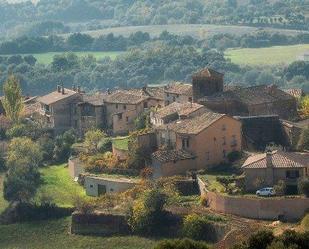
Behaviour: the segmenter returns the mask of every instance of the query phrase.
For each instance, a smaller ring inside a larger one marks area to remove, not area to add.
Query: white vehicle
[[[259,196],[268,196],[266,197],[274,196],[275,194],[275,192],[273,188],[269,187],[265,188],[263,188],[259,190],[256,191],[256,195]]]

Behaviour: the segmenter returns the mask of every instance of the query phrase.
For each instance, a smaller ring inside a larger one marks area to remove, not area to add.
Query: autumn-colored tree
[[[309,95],[308,95],[304,97],[303,97],[300,103],[300,113],[303,119],[304,118],[309,118]]]
[[[105,133],[98,129],[93,129],[95,130],[90,130],[86,132],[85,137],[85,143],[91,153],[96,153],[98,149],[98,145],[102,139],[103,139],[107,136]]]
[[[12,122],[16,123],[18,122],[23,111],[24,106],[22,92],[20,86],[19,81],[14,75],[10,75],[4,84],[3,91],[4,93],[4,97],[2,101],[3,105],[6,115]]]

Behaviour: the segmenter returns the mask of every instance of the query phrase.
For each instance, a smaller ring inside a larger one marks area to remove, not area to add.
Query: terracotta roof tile
[[[70,97],[76,95],[80,94],[75,91],[69,89],[65,89],[65,91],[63,95],[61,92],[55,91],[48,94],[39,98],[38,99],[39,102],[44,104],[49,105],[55,103],[59,101]]]
[[[223,77],[224,74],[221,73],[214,70],[210,68],[205,68],[199,71],[194,74],[193,73],[193,77],[198,77],[196,76],[200,77],[202,76],[203,77]]]
[[[309,167],[309,153],[289,152],[278,151],[274,151],[271,156],[272,160],[272,164],[274,168],[300,168]],[[267,168],[266,152],[262,154],[259,154],[249,157],[242,166],[242,168],[249,169]]]
[[[155,114],[155,116],[159,118],[163,118],[163,119],[172,115],[176,115],[185,116],[189,115],[194,112],[203,108],[205,108],[204,106],[196,103],[183,103],[173,102],[173,103],[162,108],[158,110]]]
[[[165,90],[166,93],[178,94],[181,95],[192,96],[193,94],[192,86],[193,85],[179,82],[174,82],[174,83],[167,85],[164,90]]]
[[[121,104],[137,104],[147,99],[148,99],[148,97],[144,95],[139,95],[133,94],[125,90],[119,90],[105,96],[104,98],[104,102],[110,103]]]
[[[206,129],[211,125],[226,115],[224,114],[215,113],[210,111],[206,111],[205,113],[199,116],[193,118],[180,120],[163,126],[159,128],[167,128],[172,130],[178,133],[187,134],[197,134]]]
[[[195,157],[194,155],[184,150],[158,150],[152,154],[152,158],[156,159],[157,160],[162,163],[172,162],[176,162],[182,160],[194,159]]]

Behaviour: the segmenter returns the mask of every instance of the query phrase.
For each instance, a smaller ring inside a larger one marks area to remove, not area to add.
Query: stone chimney
[[[277,86],[274,84],[270,84],[272,85],[267,86],[268,93],[271,94],[275,94],[273,93],[277,90]]]
[[[77,90],[76,86],[74,84],[72,87],[72,90],[76,92]]]
[[[77,86],[77,92],[80,93],[81,93],[81,86]]]
[[[107,92],[108,95],[111,94],[111,91],[108,87]]]
[[[65,93],[65,89],[63,85],[62,85],[61,89],[63,96]]]
[[[271,151],[267,151],[266,154],[266,164],[267,168],[273,168],[272,157],[272,152]]]
[[[57,92],[60,93],[61,93],[61,86],[59,85],[57,85]]]

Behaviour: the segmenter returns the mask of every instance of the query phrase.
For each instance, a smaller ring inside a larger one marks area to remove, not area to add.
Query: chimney
[[[61,86],[59,85],[57,85],[57,92],[60,93],[61,93]]]
[[[81,93],[81,86],[77,86],[77,92],[80,93]]]
[[[72,90],[76,92],[77,90],[75,85],[73,85],[72,88]]]
[[[61,89],[63,96],[65,94],[65,90],[63,85],[62,85]]]
[[[267,168],[273,168],[272,157],[272,152],[271,151],[267,151],[266,154],[266,164]]]
[[[111,94],[111,91],[108,87],[107,92],[108,95]]]

